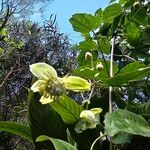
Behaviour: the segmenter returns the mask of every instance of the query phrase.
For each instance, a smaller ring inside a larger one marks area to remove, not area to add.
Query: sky
[[[44,15],[36,14],[33,17],[32,15],[32,20],[39,23],[49,18],[51,14],[56,14],[57,18],[56,20],[61,33],[66,33],[72,41],[73,43],[77,43],[82,40],[80,34],[74,31],[73,30],[71,25],[69,21],[73,14],[78,13],[90,13],[94,14],[97,9],[101,8],[105,8],[108,4],[109,0],[54,0],[52,3],[47,6],[43,14]]]

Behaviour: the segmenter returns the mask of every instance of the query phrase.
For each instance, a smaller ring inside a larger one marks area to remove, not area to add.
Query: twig
[[[6,76],[1,84],[0,85],[0,89],[4,84],[5,82],[13,71],[13,70],[15,66],[16,65],[14,65]]]
[[[114,54],[114,56],[120,57],[124,57],[132,61],[137,61],[135,59],[127,55],[120,55]]]

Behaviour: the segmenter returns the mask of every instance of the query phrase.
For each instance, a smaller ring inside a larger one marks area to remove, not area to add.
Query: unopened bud
[[[80,113],[80,117],[82,120],[83,121],[86,123],[90,124],[94,122],[95,118],[95,114],[91,111],[89,110],[85,110]]]
[[[89,60],[93,59],[93,57],[91,53],[90,52],[86,52],[85,56],[85,60]]]
[[[97,62],[96,69],[100,71],[101,70],[105,67],[103,65],[100,61],[98,64]]]
[[[138,9],[140,7],[140,3],[139,2],[135,2],[133,5],[133,8]]]

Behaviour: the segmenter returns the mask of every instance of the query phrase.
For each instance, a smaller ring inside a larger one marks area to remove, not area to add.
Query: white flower
[[[64,94],[66,89],[69,90],[71,90],[77,92],[85,91],[90,90],[91,86],[91,84],[86,80],[80,77],[74,76],[66,76],[62,78],[58,77],[57,74],[56,70],[51,66],[45,63],[38,63],[30,65],[30,70],[34,76],[38,78],[38,80],[31,86],[31,90],[34,92],[40,92],[42,95],[40,101],[42,104],[46,104],[58,99],[59,97],[60,96]]]
[[[75,131],[78,133],[82,133],[83,131],[87,129],[91,129],[95,128],[98,123],[99,125],[99,113],[103,112],[102,111],[102,109],[98,108],[92,108],[94,109],[87,110],[83,110],[80,114],[80,119],[76,125],[75,127]]]

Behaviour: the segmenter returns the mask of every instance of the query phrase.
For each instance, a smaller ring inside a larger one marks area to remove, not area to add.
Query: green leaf
[[[0,124],[0,131],[4,131],[12,133],[20,136],[32,142],[32,137],[30,127],[29,127],[26,125],[25,125],[18,123],[6,121],[1,121]]]
[[[123,4],[125,8],[128,8],[129,6],[129,8],[133,5],[136,0],[119,0],[119,2],[122,6]]]
[[[83,110],[83,108],[78,104],[74,101],[68,97],[66,96],[61,96],[59,100],[59,101],[51,103],[50,104],[55,110],[56,111],[59,113],[65,123],[69,124],[73,124],[76,123],[79,119],[80,114]]]
[[[107,22],[112,23],[115,17],[119,16],[122,12],[122,8],[120,4],[113,4],[105,8],[103,12],[102,19],[104,23]]]
[[[150,46],[150,25],[148,26],[144,29],[142,34],[143,44],[146,45]]]
[[[132,11],[132,16],[131,16],[135,22],[139,24],[140,25],[144,25],[144,26],[148,24],[147,18],[148,18],[147,12],[145,8],[138,8],[138,10]],[[144,18],[144,19],[143,20],[143,18]]]
[[[6,31],[4,27],[1,31],[0,29],[0,33],[3,37],[4,36],[8,35],[6,33]]]
[[[37,137],[41,135],[46,135],[51,137],[60,138],[65,140],[66,138],[66,128],[60,116],[50,105],[50,104],[43,105],[39,102],[40,98],[40,97],[39,93],[34,93],[30,91],[29,93],[28,100],[29,100],[28,105],[28,116],[29,124],[31,128],[32,136],[34,142]],[[40,148],[53,148],[53,147],[52,143],[50,146],[50,143],[44,145],[41,143],[35,143],[36,147],[40,149]],[[46,145],[46,147],[44,146]]]
[[[74,30],[78,32],[85,33],[87,33],[99,27],[99,26],[101,22],[101,20],[99,16],[94,16],[90,14],[82,13],[76,13],[78,14],[74,14],[69,20],[72,25]]]
[[[130,143],[132,138],[132,135],[128,133],[122,132],[117,133],[119,134],[114,135],[111,139],[112,142],[116,144],[121,144]]]
[[[98,41],[99,43],[99,45],[101,49],[103,52],[104,53],[109,54],[110,52],[110,48],[111,46],[109,40],[106,36],[100,36]]]
[[[150,72],[150,66],[148,66],[147,67],[136,69],[138,70],[134,70],[134,68],[133,67],[133,71],[127,72],[124,71],[123,73],[119,73],[115,76],[109,79],[105,82],[107,85],[115,86],[119,86],[124,84],[125,83],[141,79],[147,76]],[[126,70],[128,70],[127,68]]]
[[[82,77],[86,79],[94,79],[94,77],[97,72],[97,71],[95,68],[94,70],[92,69],[88,66],[84,66],[80,67],[74,70],[73,73],[75,75],[81,76]]]
[[[150,115],[150,101],[149,101],[146,103],[142,104],[138,106],[138,113],[142,115],[146,114],[144,115]]]
[[[2,55],[4,50],[4,49],[0,47],[0,55]]]
[[[125,110],[118,109],[112,113],[107,113],[105,116],[105,121],[104,119],[105,127],[105,133],[109,135],[109,136],[113,136],[119,133],[120,132],[124,132],[136,135],[142,135],[140,136],[150,137],[150,127],[143,117],[139,115],[133,113],[129,111]]]
[[[127,26],[125,30],[125,35],[127,40],[132,46],[136,46],[139,42],[139,41],[141,34],[140,30],[136,25],[135,23],[131,22],[127,25]]]
[[[136,71],[138,69],[143,68],[146,66],[144,64],[138,61],[131,63],[128,64],[119,71],[119,74],[123,73],[127,73],[135,70]]]
[[[90,38],[84,41],[80,42],[78,46],[76,46],[76,49],[83,50],[83,51],[87,51],[96,50],[97,48],[96,42],[94,41]]]
[[[62,140],[58,139],[51,138],[47,136],[43,135],[39,136],[36,140],[36,142],[38,142],[50,140],[53,144],[55,148],[55,150],[76,150],[78,149],[74,146]]]

